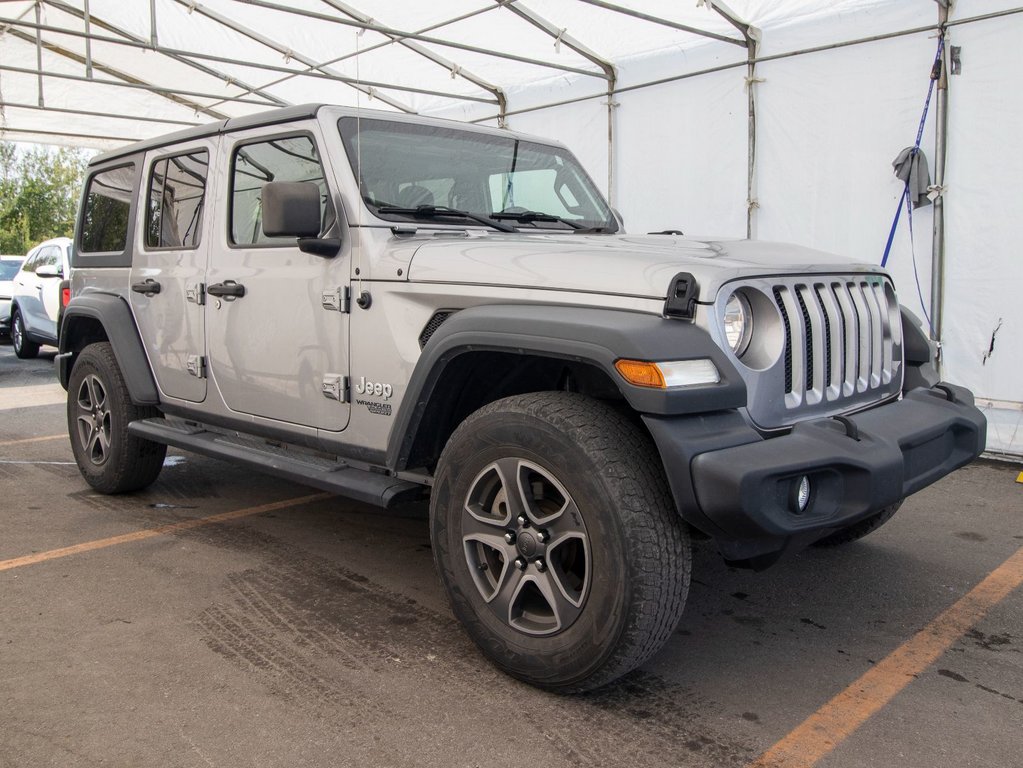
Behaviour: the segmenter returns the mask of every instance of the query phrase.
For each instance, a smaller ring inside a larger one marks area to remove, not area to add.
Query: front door
[[[262,231],[261,190],[266,182],[314,182],[320,187],[322,232],[337,231],[336,203],[324,167],[316,123],[311,121],[272,138],[258,132],[224,135],[223,173],[228,189],[221,196],[224,226],[218,226],[207,275],[208,360],[213,381],[231,410],[286,423],[339,432],[347,426],[350,411],[342,384],[348,370],[347,317],[343,300],[350,278],[350,244],[347,240],[340,254],[331,258],[301,252],[294,238],[267,237]]]
[[[209,171],[211,157],[216,157],[217,139],[213,138],[150,153],[144,168],[143,185],[132,267],[130,303],[152,364],[155,377],[162,393],[169,397],[195,402],[204,401],[207,391],[202,284],[207,264],[208,243],[215,223],[208,201],[214,199],[213,179]]]

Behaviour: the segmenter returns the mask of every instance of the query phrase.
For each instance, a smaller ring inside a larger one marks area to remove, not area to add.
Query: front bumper
[[[985,447],[986,421],[967,389],[944,384],[934,388],[910,390],[903,398],[848,417],[845,423],[831,417],[798,424],[786,435],[765,439],[752,429],[730,420],[718,436],[704,438],[705,450],[680,448],[677,439],[686,439],[685,430],[677,435],[663,423],[652,429],[683,516],[716,539],[728,560],[747,560],[809,543],[827,532],[853,524],[923,488],[976,458]],[[794,487],[804,475],[811,480],[811,496],[806,510],[798,512],[793,501]]]

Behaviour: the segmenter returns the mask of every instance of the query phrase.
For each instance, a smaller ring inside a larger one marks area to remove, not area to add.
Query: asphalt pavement
[[[543,693],[507,678],[486,663],[454,620],[434,572],[426,519],[418,515],[391,515],[234,465],[172,450],[159,480],[145,492],[114,497],[95,494],[73,464],[51,349],[35,361],[20,361],[5,342],[0,345],[0,767],[56,766],[284,766],[449,768],[515,766],[747,766],[780,741],[803,756],[811,754],[798,725],[845,697],[862,703],[866,679],[888,692],[811,765],[920,768],[1023,765],[1023,594],[1003,565],[1023,549],[1023,484],[1015,482],[1021,466],[978,462],[909,499],[891,523],[863,541],[839,548],[807,550],[760,574],[729,568],[708,542],[697,544],[692,587],[684,619],[663,652],[619,683],[591,695],[568,697]],[[929,661],[900,650],[908,642],[931,642],[937,620],[992,578],[1007,587],[962,621]]]

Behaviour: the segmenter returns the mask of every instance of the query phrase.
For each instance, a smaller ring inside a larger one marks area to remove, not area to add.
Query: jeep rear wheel
[[[31,359],[37,356],[41,345],[29,340],[26,335],[23,319],[19,310],[14,309],[11,320],[11,336],[15,354],[20,359]]]
[[[160,416],[156,408],[133,405],[110,344],[105,342],[88,345],[77,357],[68,383],[67,417],[70,440],[77,465],[84,478],[96,490],[109,495],[143,489],[154,482],[161,471],[167,447],[138,437],[127,432],[130,421]]]
[[[566,393],[541,393],[507,398],[484,407],[465,420],[450,438],[438,466],[431,501],[431,532],[436,563],[454,611],[485,655],[508,674],[540,687],[566,692],[587,691],[616,679],[644,662],[668,640],[681,615],[689,586],[690,550],[688,534],[676,511],[658,457],[648,437],[625,417],[598,401]]]

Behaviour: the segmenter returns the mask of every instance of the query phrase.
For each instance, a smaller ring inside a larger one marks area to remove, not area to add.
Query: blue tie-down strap
[[[931,70],[928,89],[914,145],[913,154],[919,151],[930,103],[932,98],[935,83],[941,74],[941,63],[944,45],[944,33],[939,34],[937,50]],[[909,190],[909,180],[907,177],[894,217],[881,262],[881,266],[885,267],[887,263],[901,214],[903,200],[907,199]]]

